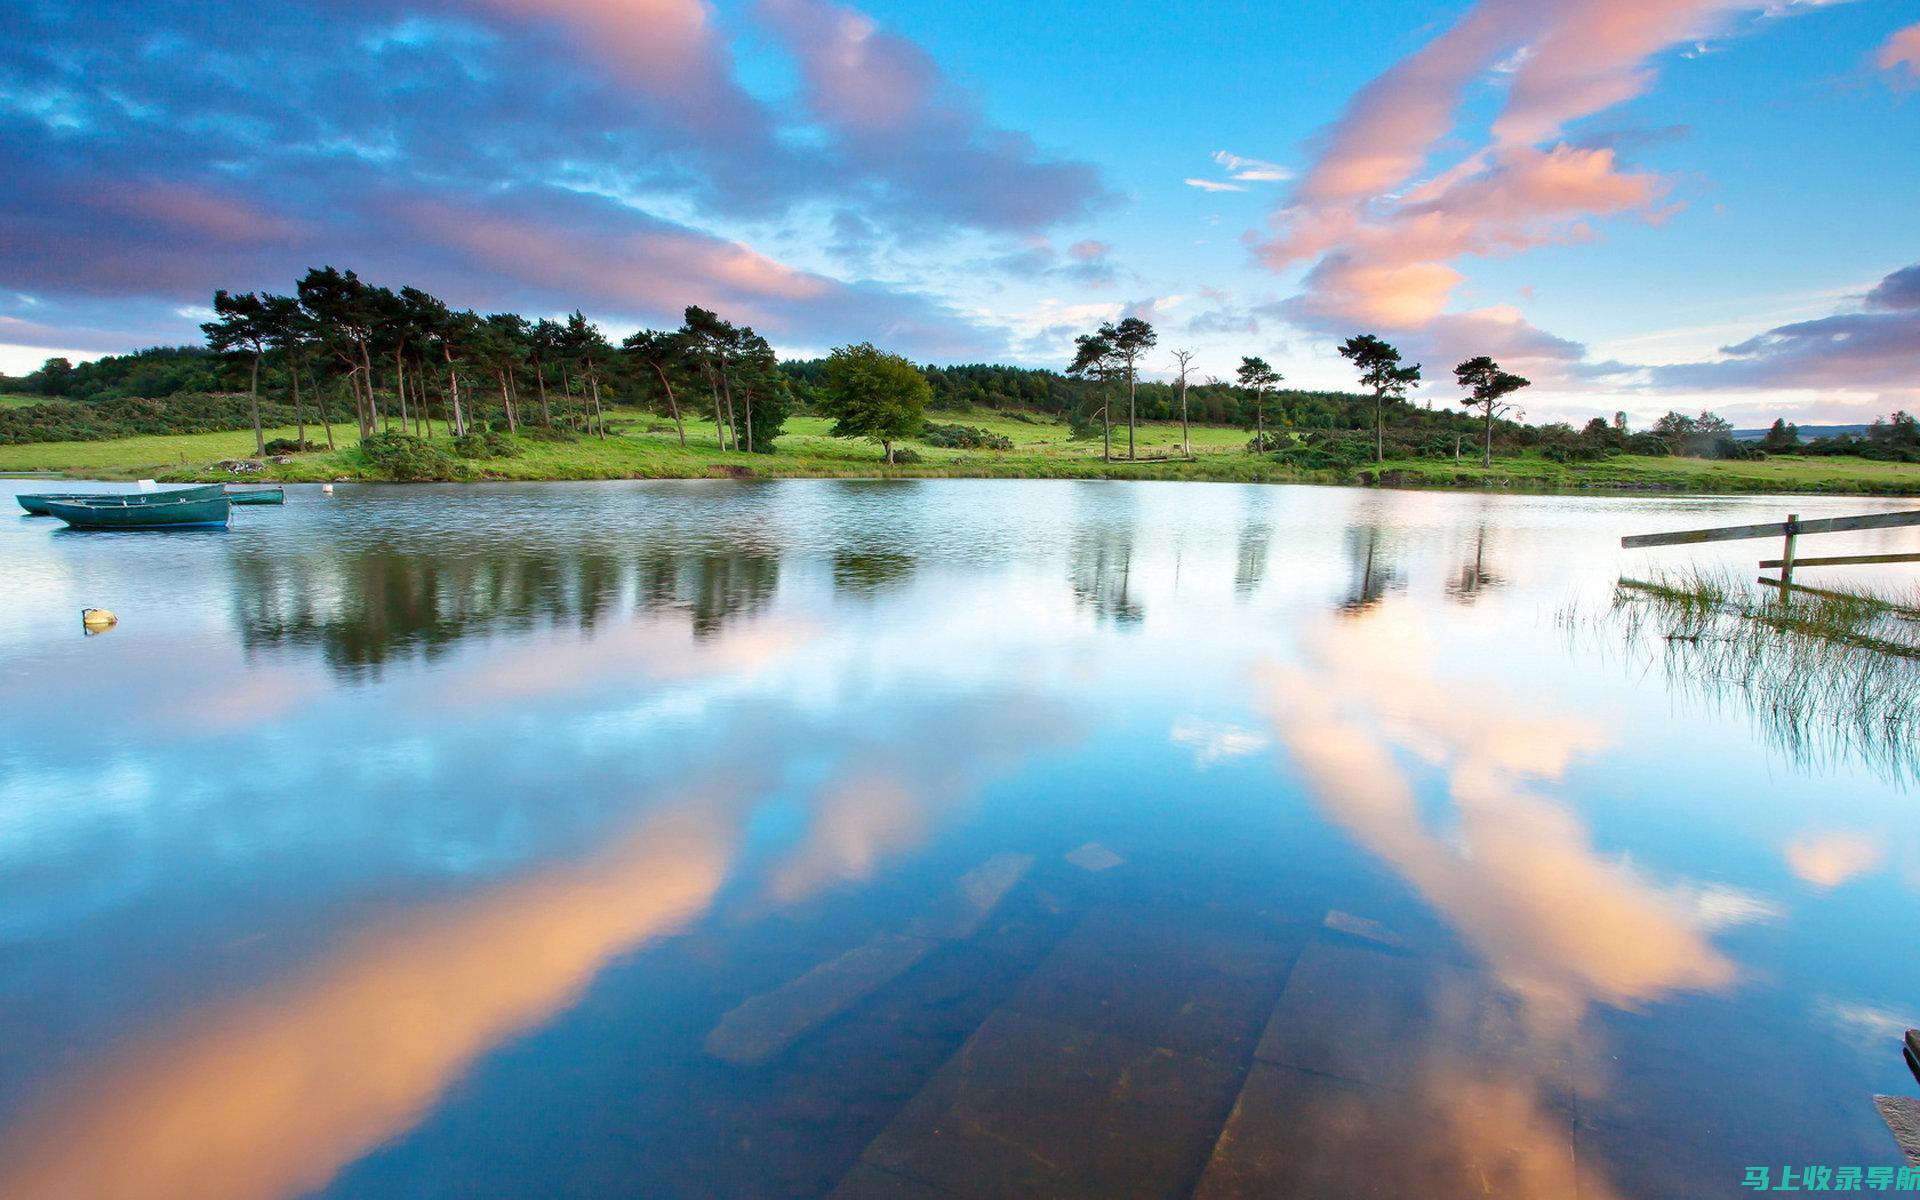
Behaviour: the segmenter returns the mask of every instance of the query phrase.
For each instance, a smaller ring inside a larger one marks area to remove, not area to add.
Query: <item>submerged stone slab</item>
[[[1122,1200],[1185,1197],[1193,1186],[1238,1087],[1239,1073],[1221,1064],[1003,1009],[992,1016],[869,1146],[863,1158],[868,1164],[971,1198],[1034,1197]]]
[[[1571,1124],[1566,1115],[1534,1094],[1523,1077],[1493,1088],[1482,1084],[1432,1090],[1409,1095],[1257,1062],[1250,1072],[1196,1190],[1194,1200],[1350,1200],[1362,1197],[1460,1200],[1508,1197],[1536,1200],[1570,1200],[1578,1194]]]
[[[1407,943],[1390,929],[1381,923],[1338,910],[1329,910],[1322,922],[1326,928],[1394,948],[1407,949]]]
[[[1224,921],[1202,910],[1178,909],[1152,912],[1113,908],[1095,911],[1079,923],[1016,991],[1008,1006],[1025,1013],[1238,1066],[1247,1060],[1304,944],[1305,929],[1242,921]]]
[[[1079,847],[1065,855],[1065,860],[1070,864],[1089,872],[1102,872],[1125,864],[1126,860],[1105,846],[1098,843],[1090,842]]]
[[[1436,1010],[1447,992],[1463,992],[1473,984],[1465,972],[1424,960],[1315,940],[1303,951],[1257,1046],[1256,1057],[1264,1061],[1383,1086],[1394,1085],[1422,1060],[1430,1048]]]
[[[915,965],[938,944],[925,938],[882,933],[864,944],[818,966],[775,991],[750,999],[727,1013],[705,1039],[707,1052],[735,1065],[754,1065],[768,1061],[796,1040]]]
[[[919,1182],[863,1162],[856,1165],[840,1182],[830,1195],[828,1200],[947,1200],[953,1193]]]
[[[1876,1095],[1873,1101],[1910,1165],[1920,1166],[1920,1103],[1908,1098]]]
[[[1034,856],[1025,854],[1000,854],[993,857],[963,875],[952,892],[909,925],[907,932],[916,937],[956,940],[972,937],[1008,894],[1026,875],[1035,862]]]

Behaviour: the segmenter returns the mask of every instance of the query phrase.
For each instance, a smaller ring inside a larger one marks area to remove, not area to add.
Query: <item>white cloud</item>
[[[1248,190],[1239,184],[1223,181],[1194,178],[1185,178],[1184,183],[1188,186],[1196,188],[1209,192],[1243,192]]]
[[[1294,173],[1291,169],[1272,162],[1240,156],[1221,149],[1212,155],[1213,160],[1229,171],[1236,180],[1268,182],[1284,181],[1292,178]]]

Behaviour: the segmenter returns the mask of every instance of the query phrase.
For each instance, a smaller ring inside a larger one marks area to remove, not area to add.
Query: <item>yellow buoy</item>
[[[88,634],[103,632],[117,623],[117,616],[109,610],[94,608],[87,608],[82,610],[83,627]]]

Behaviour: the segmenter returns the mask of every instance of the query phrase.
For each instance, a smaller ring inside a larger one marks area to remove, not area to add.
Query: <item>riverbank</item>
[[[1010,440],[1011,450],[943,449],[912,440],[901,444],[920,460],[887,466],[877,445],[829,437],[825,418],[792,418],[773,455],[721,451],[711,425],[690,426],[682,449],[670,422],[639,411],[614,411],[611,437],[557,442],[518,437],[515,456],[460,460],[460,470],[475,480],[564,480],[731,477],[891,477],[1094,478],[1349,484],[1540,492],[1598,490],[1632,492],[1920,494],[1920,466],[1851,458],[1779,456],[1748,462],[1622,455],[1591,463],[1558,463],[1533,454],[1496,458],[1491,468],[1443,459],[1407,459],[1343,470],[1305,470],[1246,453],[1247,431],[1219,426],[1192,427],[1193,461],[1180,458],[1180,427],[1172,422],[1141,425],[1135,450],[1143,462],[1101,461],[1098,441],[1072,440],[1065,426],[998,413],[935,414],[935,420],[976,426]],[[49,473],[68,478],[123,479],[150,477],[179,482],[245,479],[290,482],[381,479],[385,475],[362,454],[351,424],[334,426],[335,449],[290,456],[239,477],[222,463],[253,459],[251,431],[145,436],[103,441],[0,445],[0,473]],[[1125,453],[1125,428],[1118,428],[1115,452]],[[274,429],[267,436],[292,439],[294,429]],[[308,438],[324,440],[324,432],[309,427]]]

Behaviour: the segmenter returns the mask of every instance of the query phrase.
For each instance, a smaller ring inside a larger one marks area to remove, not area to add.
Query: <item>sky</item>
[[[992,361],[1064,368],[1076,335],[1126,314],[1147,318],[1161,335],[1148,373],[1168,378],[1175,348],[1193,349],[1196,378],[1231,377],[1242,355],[1263,355],[1296,387],[1354,387],[1336,345],[1359,331],[1385,336],[1426,369],[1416,402],[1457,403],[1451,364],[1484,353],[1535,382],[1523,398],[1533,420],[1712,409],[1741,424],[1851,422],[1920,404],[1920,4],[1912,0],[1376,0],[1172,5],[1144,0],[864,0],[284,0],[6,0],[0,22],[0,371],[196,339],[214,289],[289,291],[306,268],[331,263],[388,286],[420,285],[458,307],[553,316],[579,307],[611,334],[676,323],[688,303],[752,325],[790,357],[864,340],[929,363]]]

